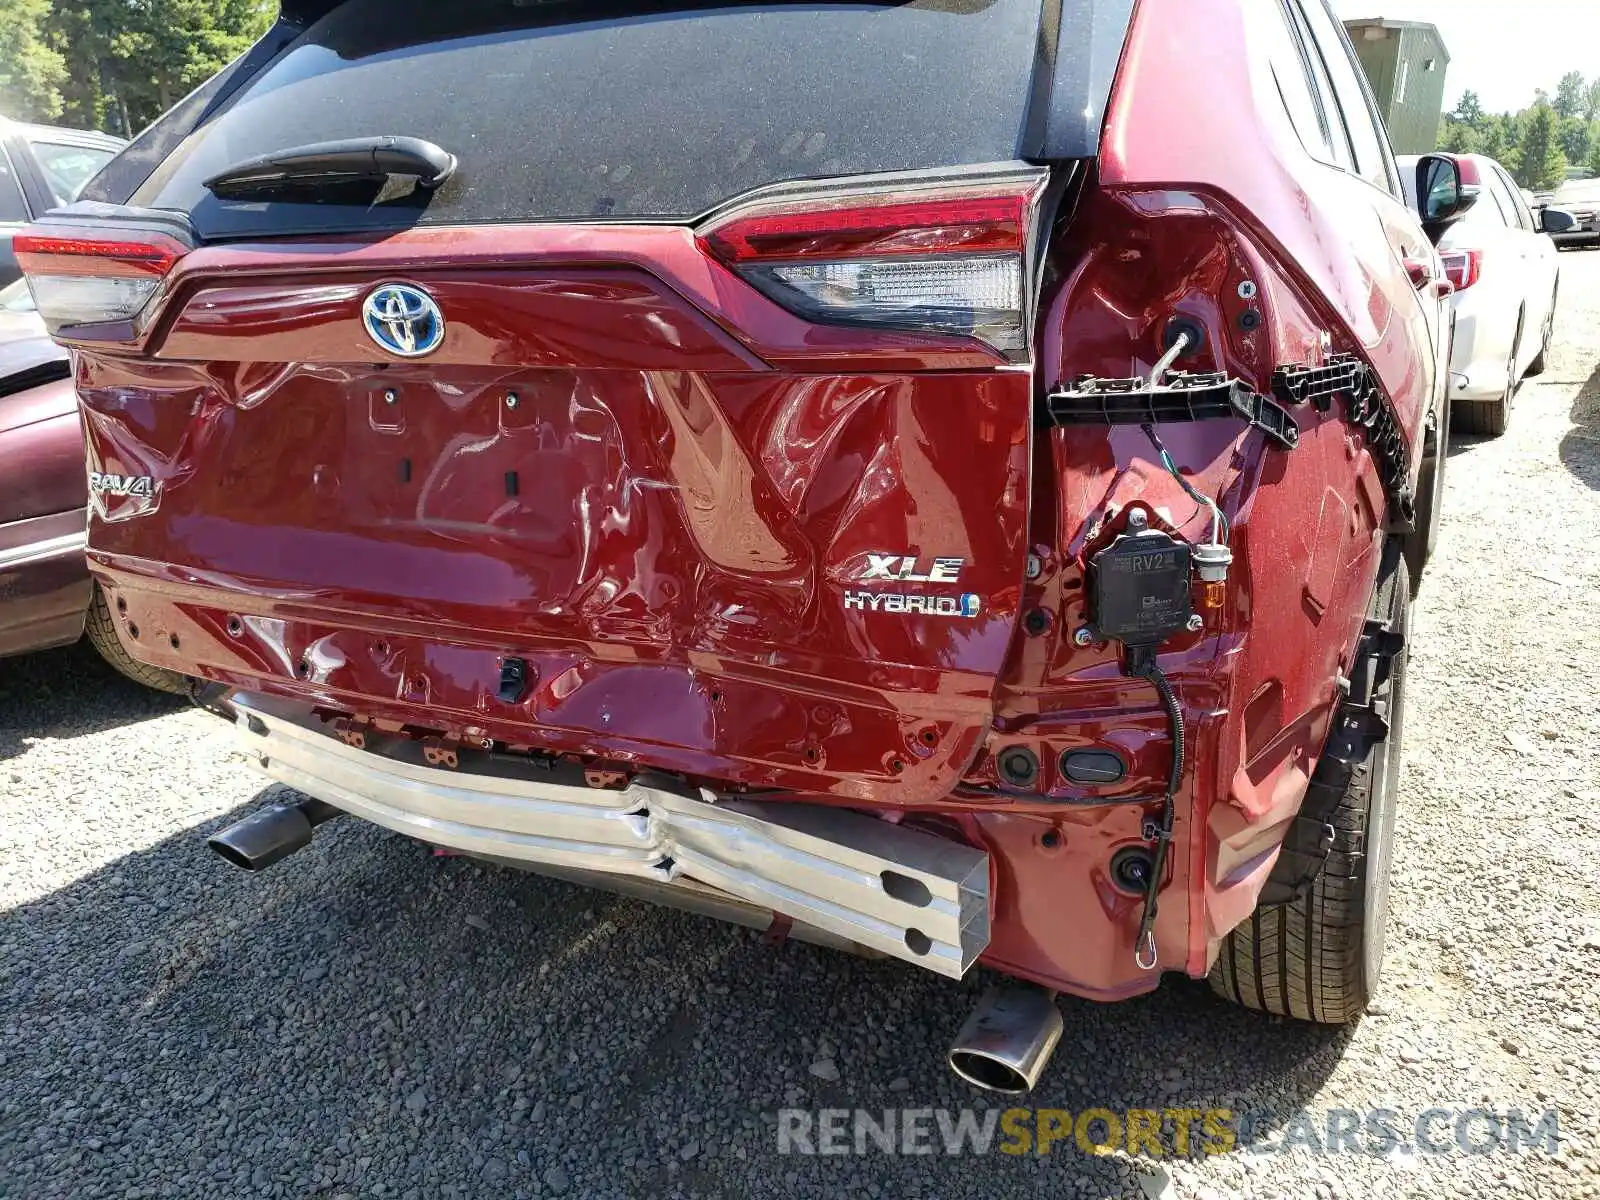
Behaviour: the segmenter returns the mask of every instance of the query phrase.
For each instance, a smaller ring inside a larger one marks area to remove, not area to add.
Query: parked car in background
[[[85,556],[87,496],[83,433],[67,354],[47,336],[24,280],[0,288],[0,477],[5,481],[0,488],[0,658],[70,644],[85,635],[112,666],[137,681],[160,690],[178,692],[187,684],[181,675],[135,661],[121,648],[104,593],[91,581]]]
[[[1571,214],[1576,224],[1570,229],[1552,236],[1559,247],[1600,244],[1600,178],[1568,181],[1550,196],[1549,207],[1562,209]]]
[[[1543,227],[1564,225],[1561,209],[1550,207],[1535,215],[1505,169],[1493,159],[1478,155],[1454,155],[1464,186],[1477,195],[1464,217],[1442,234],[1437,246],[1454,289],[1455,332],[1451,360],[1452,428],[1462,432],[1497,436],[1506,430],[1516,389],[1525,377],[1544,372],[1559,295],[1559,258],[1555,244]],[[1415,194],[1417,157],[1400,158],[1409,196]]]
[[[75,351],[94,485],[89,555],[130,655],[196,677],[253,761],[300,792],[213,837],[227,861],[252,869],[283,861],[340,809],[439,846],[729,912],[959,977],[979,962],[1037,985],[985,998],[950,1053],[966,1079],[1013,1092],[1033,1084],[1063,1031],[1050,991],[1122,1000],[1179,971],[1256,1010],[1335,1024],[1355,1019],[1378,983],[1392,854],[1410,598],[1439,518],[1450,284],[1395,162],[1347,37],[1324,0],[915,1],[885,5],[623,5],[598,22],[589,7],[419,0],[290,0],[260,47],[151,128],[71,205],[19,235],[17,249],[49,328]],[[1441,230],[1466,203],[1456,162],[1439,158],[1422,206]]]
[[[0,288],[19,278],[21,273],[11,249],[11,239],[16,230],[47,210],[74,201],[88,181],[126,144],[122,139],[96,132],[19,123],[0,117]]]

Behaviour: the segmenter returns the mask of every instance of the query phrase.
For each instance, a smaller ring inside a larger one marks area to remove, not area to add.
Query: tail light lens
[[[804,195],[789,186],[743,200],[711,218],[698,234],[703,247],[777,302],[804,317],[819,321],[966,335],[979,338],[1012,359],[1025,359],[1029,348],[1030,264],[1039,202],[1047,177],[1043,170],[1008,170],[971,179],[934,181],[922,179],[810,185]]]
[[[119,235],[105,238],[91,234],[40,232],[36,228],[15,235],[12,248],[29,284],[38,311],[52,335],[65,327],[133,321],[142,311],[179,258],[188,250],[180,241],[160,234]]]
[[[1483,254],[1481,250],[1440,251],[1447,278],[1453,283],[1457,292],[1464,290],[1477,282],[1480,278]]]

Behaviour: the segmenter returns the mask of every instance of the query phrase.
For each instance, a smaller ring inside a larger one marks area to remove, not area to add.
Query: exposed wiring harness
[[[1228,523],[1219,506],[1213,499],[1197,490],[1182,473],[1157,433],[1153,422],[1143,422],[1142,428],[1156,450],[1162,465],[1196,504],[1210,510],[1212,520],[1209,543],[1214,546],[1226,546],[1230,532]],[[1186,332],[1179,332],[1165,352],[1152,368],[1150,383],[1152,389],[1159,388],[1174,363],[1190,345],[1191,335]]]
[[[1144,839],[1154,845],[1139,928],[1135,943],[1135,962],[1142,970],[1152,970],[1158,965],[1154,929],[1158,906],[1158,894],[1164,874],[1173,834],[1177,793],[1180,789],[1185,766],[1185,734],[1182,710],[1175,692],[1158,664],[1154,647],[1130,647],[1128,670],[1130,675],[1148,680],[1155,688],[1167,713],[1172,744],[1172,760],[1159,823],[1148,822],[1143,831]]]
[[[1143,839],[1153,846],[1135,946],[1135,963],[1141,970],[1155,970],[1159,961],[1154,932],[1159,896],[1172,841],[1177,797],[1185,769],[1186,750],[1183,714],[1177,695],[1158,663],[1158,643],[1129,645],[1126,670],[1129,676],[1146,679],[1156,689],[1168,719],[1172,750],[1171,764],[1159,821],[1147,821],[1142,829]],[[1197,505],[1209,511],[1211,517],[1209,543],[1196,549],[1196,564],[1203,580],[1225,580],[1231,556],[1227,546],[1231,533],[1230,524],[1215,500],[1191,485],[1159,436],[1152,421],[1141,424],[1158,455],[1161,465]],[[1190,335],[1180,332],[1152,370],[1150,388],[1159,388],[1167,372],[1190,344]]]

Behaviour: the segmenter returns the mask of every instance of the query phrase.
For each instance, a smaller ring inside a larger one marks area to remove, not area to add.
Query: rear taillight
[[[187,247],[173,238],[155,233],[101,237],[89,234],[47,232],[37,226],[14,236],[13,251],[28,280],[38,311],[52,335],[66,327],[131,321],[142,311]]]
[[[1014,360],[1028,357],[1028,312],[1032,298],[1029,268],[1039,200],[1048,177],[1043,170],[1010,170],[957,180],[906,179],[809,185],[803,193],[791,185],[743,200],[713,217],[697,232],[702,245],[778,303],[807,318],[818,321],[966,335],[979,338]]]
[[[1475,284],[1480,279],[1483,253],[1481,250],[1440,251],[1440,256],[1443,262],[1446,276],[1459,292]]]

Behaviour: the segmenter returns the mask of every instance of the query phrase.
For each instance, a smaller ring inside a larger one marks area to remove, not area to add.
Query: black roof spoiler
[[[280,9],[280,19],[301,27],[307,26],[324,16],[338,6],[341,0],[281,0]]]

